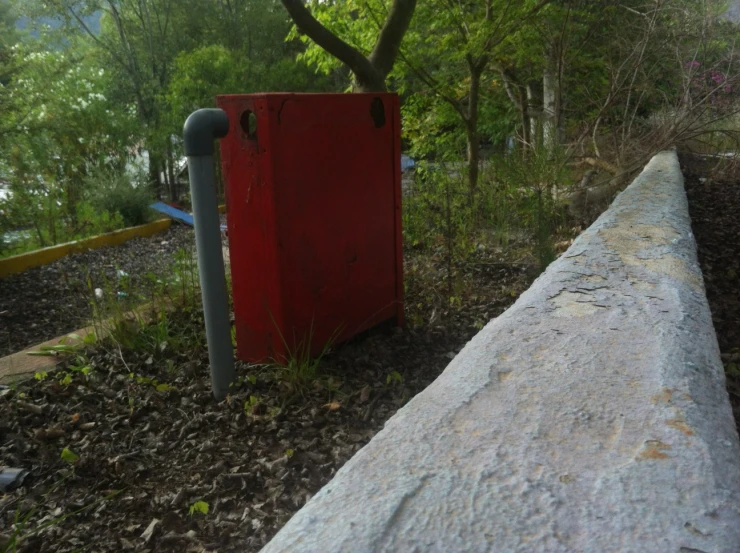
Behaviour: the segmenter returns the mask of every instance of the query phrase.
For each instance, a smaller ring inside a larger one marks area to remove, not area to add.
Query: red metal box
[[[341,342],[383,321],[394,318],[401,325],[403,321],[400,142],[399,100],[395,94],[292,94],[288,93],[219,96],[217,105],[229,114],[230,132],[221,142],[221,158],[226,187],[227,218],[238,357],[249,362],[280,361],[309,347],[314,355],[330,343]]]

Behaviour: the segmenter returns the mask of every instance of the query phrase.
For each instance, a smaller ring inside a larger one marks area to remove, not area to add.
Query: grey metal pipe
[[[188,163],[198,262],[213,393],[216,399],[220,401],[226,397],[231,383],[235,381],[235,375],[226,283],[217,199],[215,194],[213,148],[214,139],[225,137],[229,129],[229,122],[226,113],[219,109],[201,109],[191,114],[185,122],[184,131],[184,147]]]

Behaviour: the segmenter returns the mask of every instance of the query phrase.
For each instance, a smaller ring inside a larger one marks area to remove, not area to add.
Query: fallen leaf
[[[341,406],[341,404],[337,402],[331,402],[321,406],[331,411],[333,411],[338,410]]]
[[[79,460],[79,456],[71,450],[65,447],[62,451],[60,456],[62,460],[70,464],[76,464]]]
[[[43,428],[35,430],[35,437],[38,439],[53,439],[58,438],[64,436],[64,430],[58,427],[52,427],[44,430]]]
[[[148,543],[153,537],[156,532],[157,532],[159,523],[160,523],[160,519],[153,518],[152,520],[146,529],[141,535],[141,539],[143,539],[145,543]]]
[[[39,415],[43,413],[43,407],[38,405],[22,401],[17,401],[16,404],[18,407],[26,411]]]
[[[370,396],[371,389],[370,386],[366,386],[362,388],[360,395],[359,401],[360,403],[364,403],[368,401]]]
[[[71,422],[76,423],[78,422],[80,418],[80,414],[78,413],[73,413],[75,414],[71,415]]]

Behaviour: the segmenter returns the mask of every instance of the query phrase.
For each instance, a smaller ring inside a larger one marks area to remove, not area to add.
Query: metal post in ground
[[[213,167],[214,139],[225,137],[229,129],[229,122],[226,113],[220,109],[200,109],[189,116],[184,125],[184,148],[188,164],[197,253],[213,393],[217,401],[225,398],[235,377],[233,353],[221,235]]]

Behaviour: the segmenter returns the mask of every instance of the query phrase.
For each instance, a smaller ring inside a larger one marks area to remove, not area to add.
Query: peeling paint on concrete
[[[674,151],[657,154],[641,174],[508,311],[492,321],[463,349],[436,381],[399,411],[275,537],[263,552],[515,552],[528,553],[615,552],[676,553],[692,551],[738,553],[740,541],[740,447],[725,388],[724,374],[698,267],[682,179]]]
[[[592,304],[597,300],[594,296],[584,293],[575,293],[567,291],[563,291],[549,300],[556,308],[553,313],[555,317],[581,317],[593,314],[597,312],[600,308]]]

